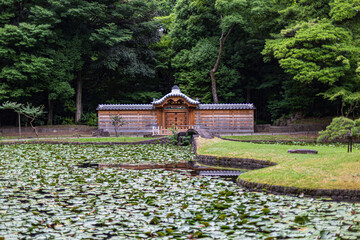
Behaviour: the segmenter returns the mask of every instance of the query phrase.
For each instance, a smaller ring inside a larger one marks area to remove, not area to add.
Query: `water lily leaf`
[[[294,221],[294,222],[299,224],[302,225],[306,224],[306,223],[310,222],[310,221],[307,215],[303,215],[301,216],[295,216]]]

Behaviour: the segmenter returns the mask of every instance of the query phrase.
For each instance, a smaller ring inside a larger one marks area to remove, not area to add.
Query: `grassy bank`
[[[74,137],[62,137],[42,138],[37,139],[39,138],[24,139],[24,140],[29,141],[45,141],[66,142],[90,142],[88,143],[97,142],[133,142],[151,140],[155,139],[157,138],[147,137],[129,137],[125,136],[127,137],[87,137],[89,138],[83,137],[78,137],[80,138]],[[0,140],[16,141],[18,139],[12,138],[0,138]]]
[[[279,134],[275,135],[257,135],[237,136],[222,136],[222,138],[229,139],[245,141],[316,141],[316,140],[318,136],[317,134],[294,134],[290,135],[286,134]]]
[[[237,157],[271,161],[279,164],[278,165],[258,170],[250,171],[240,176],[241,179],[254,182],[276,185],[306,188],[341,189],[360,189],[360,150],[354,149],[352,153],[347,153],[346,145],[336,146],[305,146],[273,144],[261,144],[227,141],[219,139],[213,139],[207,140],[203,139],[199,139],[198,154],[212,155],[226,157]],[[290,149],[305,149],[311,149],[320,151],[317,155],[307,154],[290,154],[286,152]]]
[[[52,139],[52,141],[61,141],[80,142],[134,142],[141,141],[152,140],[156,138],[146,137],[98,137],[94,138],[94,137],[92,138],[66,138],[56,139]]]

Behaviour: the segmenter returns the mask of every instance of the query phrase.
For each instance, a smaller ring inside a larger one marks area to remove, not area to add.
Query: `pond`
[[[188,148],[156,145],[124,146],[90,146],[48,145],[12,145],[0,147],[0,239],[134,239],[154,237],[169,239],[209,238],[214,239],[281,239],[285,238],[330,239],[360,239],[360,210],[358,204],[329,202],[318,200],[260,193],[246,192],[232,182],[221,179],[205,177],[191,177],[183,173],[158,170],[121,170],[113,168],[96,169],[92,168],[79,168],[75,165],[85,160],[108,163],[127,162],[132,163],[183,161],[193,160],[194,156],[190,153]]]

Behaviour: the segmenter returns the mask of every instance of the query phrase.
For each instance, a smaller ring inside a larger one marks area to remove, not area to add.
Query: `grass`
[[[125,136],[123,137],[99,137],[93,138],[95,137],[89,138],[67,138],[55,139],[51,139],[51,141],[60,141],[79,142],[133,142],[149,140],[155,139],[156,138],[146,137],[131,137]]]
[[[284,134],[279,134],[277,135],[253,135],[233,136],[222,136],[222,138],[229,139],[239,140],[244,141],[316,141],[316,140],[318,136],[317,134],[300,134],[296,135],[294,134],[290,135]]]
[[[335,146],[330,145],[305,146],[273,144],[260,144],[241,142],[235,142],[218,139],[206,140],[199,138],[198,154],[212,155],[224,157],[240,157],[261,160],[265,160],[277,163],[279,165],[243,173],[239,178],[249,181],[267,184],[314,189],[360,189],[360,150],[355,148],[352,153],[347,153],[346,145]],[[310,154],[290,154],[286,152],[290,149],[305,149],[303,148],[317,150],[320,152],[316,155]]]
[[[80,138],[74,137],[63,137],[45,138],[41,138],[37,139],[37,138],[26,139],[26,141],[46,141],[65,142],[90,142],[88,143],[95,142],[133,142],[151,140],[157,138],[147,137],[131,137],[125,136],[123,137],[78,137]]]

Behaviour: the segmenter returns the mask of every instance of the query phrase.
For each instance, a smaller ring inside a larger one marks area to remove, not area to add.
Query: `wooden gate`
[[[165,128],[169,128],[175,125],[176,126],[188,125],[187,113],[185,112],[166,112],[165,115]]]

